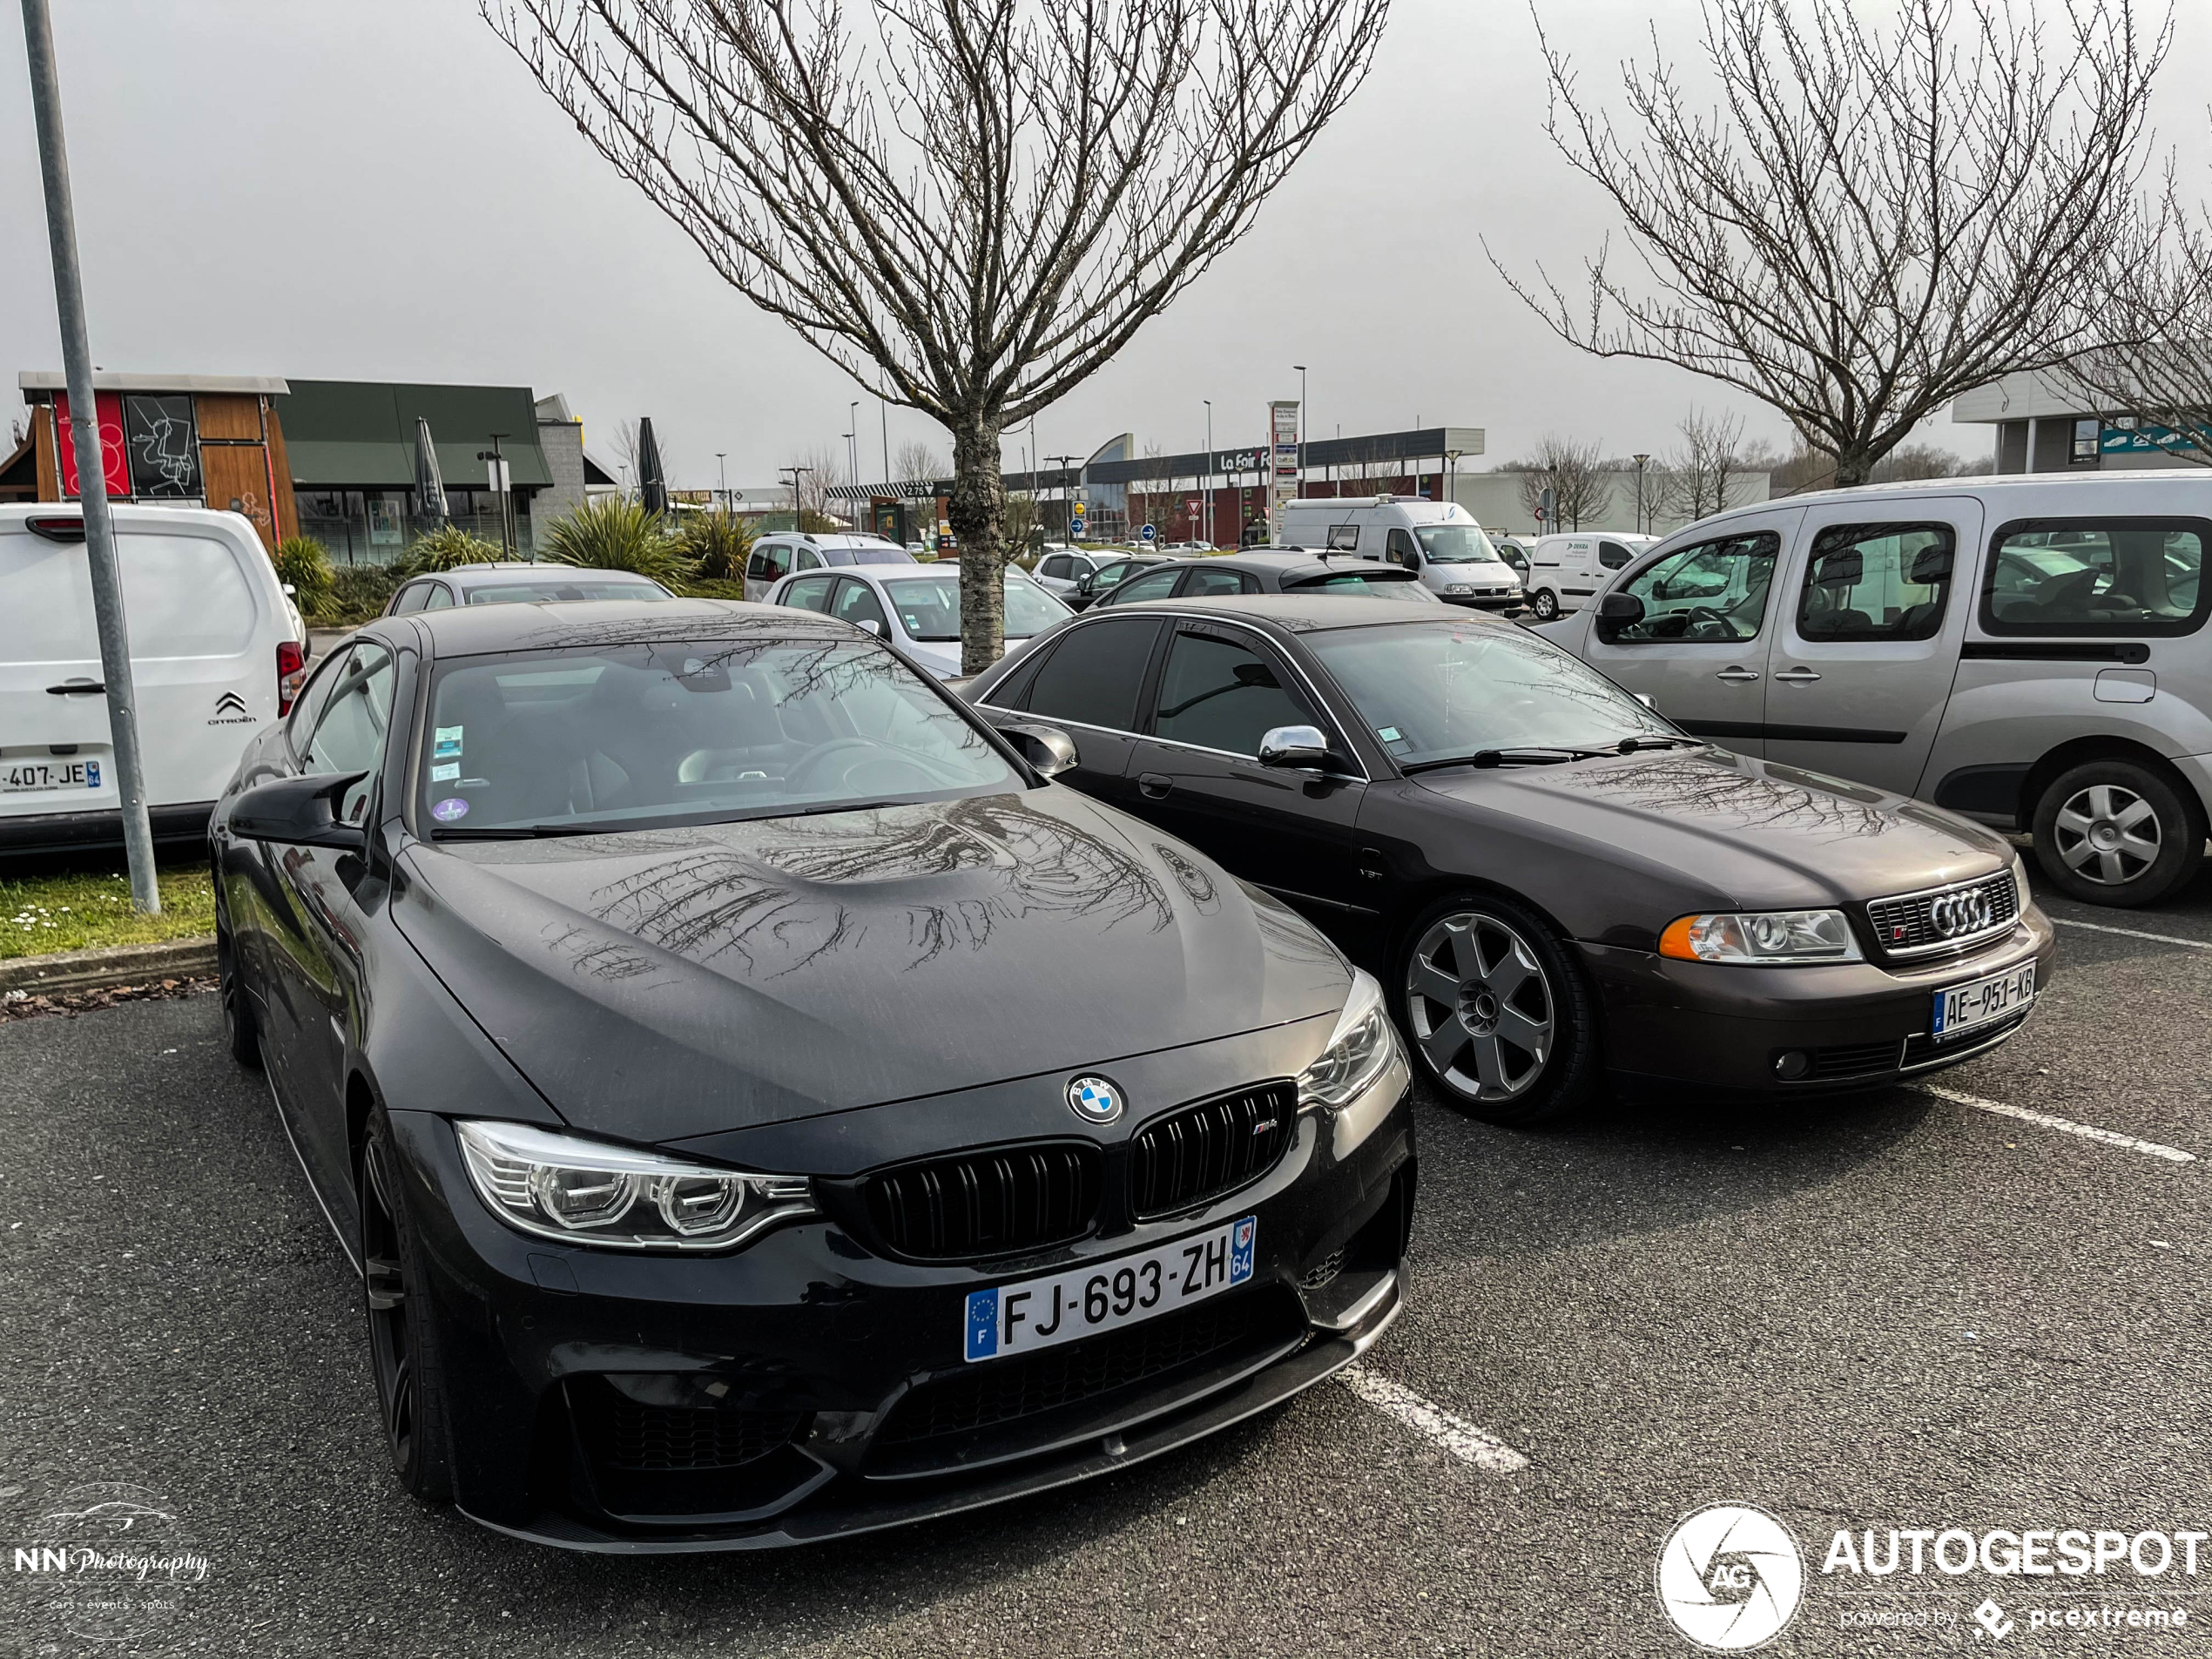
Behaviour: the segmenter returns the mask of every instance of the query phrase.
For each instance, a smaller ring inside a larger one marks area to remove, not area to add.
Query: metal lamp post
[[[1298,482],[1300,496],[1305,496],[1308,489],[1306,442],[1308,410],[1307,404],[1307,366],[1293,365],[1301,378],[1300,388],[1298,438]]]
[[[722,510],[726,514],[729,509],[728,490],[726,482],[725,452],[715,452],[718,463],[718,493],[720,499]]]
[[[133,674],[113,526],[105,489],[105,471],[79,269],[54,48],[46,0],[23,0],[28,64],[38,143],[95,624],[99,646],[123,833],[134,908],[149,915],[161,912],[136,718]]]
[[[1205,475],[1202,484],[1206,507],[1206,538],[1210,550],[1217,546],[1214,497],[1211,484],[1211,470],[1214,464],[1212,416],[1211,400],[1202,400],[1206,411],[1206,443]]]

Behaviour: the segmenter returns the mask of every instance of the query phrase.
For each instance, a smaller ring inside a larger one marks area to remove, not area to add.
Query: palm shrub
[[[615,497],[587,502],[550,525],[543,537],[543,551],[550,562],[583,569],[623,570],[648,577],[671,587],[680,585],[685,571],[662,515],[647,511],[640,503]]]
[[[408,546],[401,564],[405,575],[411,576],[448,570],[462,565],[497,562],[504,556],[502,547],[449,523],[421,535]]]
[[[361,564],[339,567],[331,572],[327,601],[320,616],[310,613],[314,619],[329,625],[345,626],[359,624],[380,615],[406,574],[400,566],[386,564]]]
[[[738,515],[718,510],[688,517],[675,536],[678,555],[689,564],[689,578],[694,582],[741,582],[757,535],[752,526]]]
[[[292,586],[296,604],[304,615],[313,616],[327,610],[331,596],[332,571],[326,548],[316,539],[299,533],[281,540],[270,556],[280,582]]]

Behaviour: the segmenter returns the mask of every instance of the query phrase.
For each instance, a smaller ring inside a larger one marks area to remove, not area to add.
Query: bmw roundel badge
[[[1109,1080],[1095,1076],[1079,1076],[1069,1082],[1067,1089],[1068,1104],[1078,1116],[1091,1123],[1102,1124],[1112,1123],[1123,1114],[1124,1102],[1121,1093]]]

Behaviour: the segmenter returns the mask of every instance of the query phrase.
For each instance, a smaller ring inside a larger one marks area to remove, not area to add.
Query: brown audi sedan
[[[1270,596],[1113,607],[1071,621],[972,682],[966,693],[994,723],[1059,726],[1078,754],[1061,780],[1140,816],[1302,911],[1387,987],[1393,1011],[1428,1074],[1469,1111],[1514,1124],[1560,1121],[1589,1103],[1602,1082],[1755,1096],[1808,1094],[1881,1085],[1984,1053],[2018,1029],[2049,979],[2054,938],[2011,845],[1988,829],[1925,804],[1719,749],[1691,736],[1565,651],[1507,622],[1385,600]]]

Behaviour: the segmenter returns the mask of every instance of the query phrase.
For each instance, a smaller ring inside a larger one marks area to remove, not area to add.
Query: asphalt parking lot
[[[1426,1101],[1411,1307],[1354,1385],[1334,1381],[1190,1452],[998,1510],[801,1553],[642,1560],[567,1555],[516,1543],[404,1500],[385,1469],[351,1272],[309,1195],[260,1081],[226,1061],[211,997],[158,1001],[0,1028],[0,1530],[17,1535],[52,1493],[92,1482],[158,1492],[210,1569],[165,1622],[99,1652],[622,1656],[721,1654],[1689,1654],[1652,1592],[1660,1543],[1684,1512],[1723,1499],[1770,1510],[1807,1549],[1805,1603],[1773,1651],[1858,1655],[1994,1646],[1970,1616],[1984,1580],[1917,1579],[1918,1599],[1849,1597],[1815,1570],[1835,1528],[2178,1528],[2210,1526],[2212,1252],[2212,873],[2149,914],[2060,904],[2061,971],[2022,1035],[1920,1090],[1737,1116],[1616,1112],[1571,1135],[1501,1132]],[[0,1592],[0,1650],[55,1656],[91,1650],[45,1603],[51,1588],[17,1569]],[[2212,1622],[2212,1550],[2199,1578],[2057,1582],[2080,1604],[2179,1608]],[[2201,1653],[2203,1632],[2032,1633],[2014,1596],[2007,1648]],[[1874,1605],[1954,1620],[1897,1630],[1844,1622]]]

